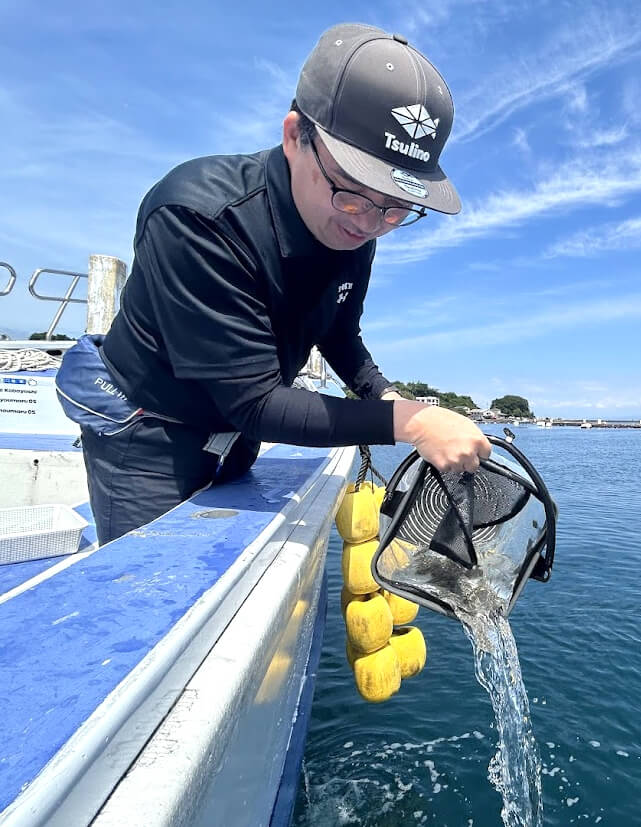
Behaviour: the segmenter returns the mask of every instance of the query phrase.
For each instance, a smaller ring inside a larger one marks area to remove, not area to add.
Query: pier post
[[[103,255],[90,255],[89,261],[87,299],[87,333],[100,334],[106,333],[109,329],[118,309],[120,293],[126,278],[126,266],[124,262],[115,257]]]

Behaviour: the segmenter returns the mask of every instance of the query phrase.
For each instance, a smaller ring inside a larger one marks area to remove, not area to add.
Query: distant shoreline
[[[628,420],[580,419],[545,418],[524,420],[520,421],[516,424],[513,418],[495,418],[497,419],[473,418],[477,424],[491,424],[504,425],[518,427],[526,425],[529,426],[537,426],[537,422],[543,422],[550,423],[545,427],[574,427],[589,426],[589,429],[637,429],[641,430],[641,420],[633,419]]]

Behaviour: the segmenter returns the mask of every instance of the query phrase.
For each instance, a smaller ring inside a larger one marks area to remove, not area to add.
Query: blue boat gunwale
[[[33,433],[12,432],[0,431],[0,450],[6,450],[40,452],[65,452],[82,453],[82,448],[78,439],[79,435],[67,434]]]
[[[258,823],[284,827],[287,807],[293,807],[296,767],[302,757],[302,743],[293,741],[296,731],[302,740],[311,701],[317,663],[311,655],[315,635],[319,653],[324,623],[324,566],[328,533],[338,506],[342,485],[337,474],[309,508],[322,515],[320,533],[316,520],[301,520],[294,528],[277,563],[264,573],[249,597],[187,685],[185,690],[96,818],[96,827],[110,827],[126,823],[136,827],[221,823]],[[259,732],[254,727],[256,706],[272,705],[285,684],[290,695],[289,715],[284,725],[276,712],[278,723]],[[297,634],[306,636],[305,656],[294,673],[283,674],[283,656],[292,651],[290,623],[300,624]],[[352,462],[352,454],[342,468],[346,475]],[[231,756],[240,756],[240,768],[237,761],[230,766]],[[242,783],[258,779],[253,788]],[[247,666],[251,664],[253,674],[247,675]],[[263,750],[267,740],[273,749]],[[246,739],[238,735],[244,728]]]
[[[126,740],[127,736],[120,737],[126,729],[143,729],[148,735],[177,696],[206,653],[212,647],[239,605],[274,559],[296,525],[296,515],[305,510],[305,501],[318,478],[325,473],[329,479],[340,449],[296,449],[277,445],[258,460],[257,467],[274,453],[283,452],[291,459],[314,455],[319,461],[315,470],[308,474],[297,492],[288,492],[288,502],[270,518],[252,542],[242,549],[232,564],[219,579],[202,594],[161,640],[156,643],[102,701],[59,750],[46,762],[24,790],[5,811],[6,817],[19,805],[31,810],[33,805],[45,818],[51,814],[110,742],[112,755],[114,742]],[[233,496],[238,498],[240,485],[212,488],[177,508],[186,508],[200,498],[198,505],[219,508],[229,504],[229,489],[234,488]],[[131,535],[156,542],[159,537],[177,537],[175,532],[163,533],[163,522],[167,522],[174,510]],[[169,680],[171,674],[175,689],[158,703],[151,700]],[[124,763],[120,754],[119,771],[123,771],[132,756],[127,757]],[[201,520],[209,530],[217,524],[215,520]],[[54,791],[47,780],[45,776],[55,777]],[[181,671],[182,678],[176,682],[175,670]],[[251,564],[252,578],[246,577]],[[139,745],[141,737],[139,732],[136,741]],[[61,784],[61,772],[66,780]]]

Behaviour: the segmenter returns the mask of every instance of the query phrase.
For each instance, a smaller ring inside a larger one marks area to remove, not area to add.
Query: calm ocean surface
[[[546,585],[530,580],[510,616],[543,764],[544,825],[597,824],[624,827],[641,824],[641,431],[524,427],[514,428],[517,446],[534,462],[559,507],[556,559],[551,579]],[[329,610],[313,709],[293,825],[323,827],[354,825],[385,827],[426,824],[444,827],[501,827],[501,799],[488,782],[487,767],[497,745],[490,700],[474,677],[472,648],[458,623],[422,608],[416,622],[425,633],[429,658],[422,674],[403,683],[400,692],[384,705],[368,705],[358,695],[344,655],[345,634],[339,604],[341,540],[334,529],[328,550]],[[406,446],[373,448],[374,464],[387,478],[408,451]],[[489,427],[485,430],[502,436],[501,428]]]

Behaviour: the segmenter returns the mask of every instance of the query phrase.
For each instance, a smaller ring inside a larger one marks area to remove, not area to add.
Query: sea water
[[[641,693],[641,579],[637,575],[641,542],[641,431],[520,427],[516,443],[540,471],[559,509],[556,561],[549,584],[529,580],[508,618],[515,635],[532,720],[529,724],[536,736],[540,755],[544,827],[603,825],[630,827],[639,823],[639,779],[641,775],[641,728],[637,703]],[[294,819],[294,827],[432,827],[500,827],[503,798],[488,781],[488,765],[501,740],[489,695],[477,680],[470,644],[461,623],[423,608],[414,622],[423,632],[429,649],[426,666],[419,675],[403,682],[400,691],[384,704],[368,704],[359,697],[345,654],[345,629],[340,610],[342,541],[333,530],[327,560],[329,599],[326,627]],[[408,451],[402,446],[373,446],[374,464],[388,479]]]
[[[489,764],[489,780],[502,797],[501,817],[505,827],[538,827],[542,824],[541,761],[532,728],[527,694],[523,682],[517,648],[507,616],[508,608],[519,569],[512,558],[491,547],[479,555],[478,565],[469,570],[441,554],[427,548],[419,550],[410,566],[402,571],[404,580],[422,589],[428,594],[448,604],[461,622],[473,649],[475,672],[478,681],[488,693],[493,707],[498,738],[497,749]]]

